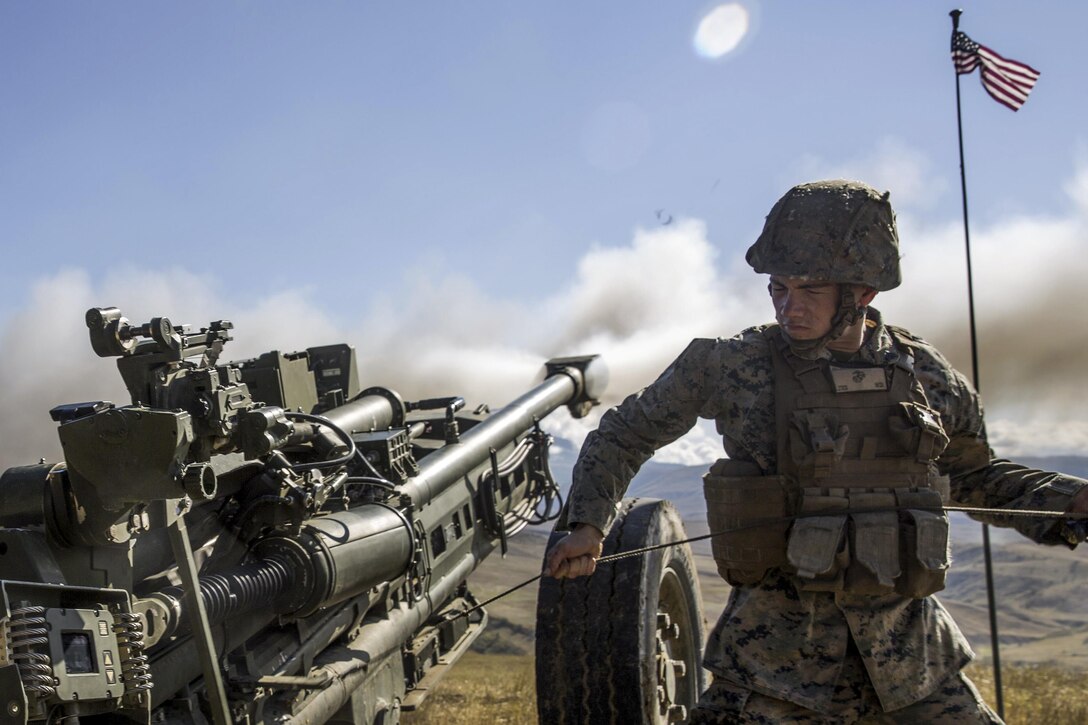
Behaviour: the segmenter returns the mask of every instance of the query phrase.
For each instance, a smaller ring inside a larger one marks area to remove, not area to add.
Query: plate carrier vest
[[[939,475],[935,461],[948,443],[937,412],[931,408],[914,373],[914,361],[907,332],[890,327],[896,353],[882,366],[803,359],[793,354],[778,325],[765,330],[773,359],[778,471],[767,475],[752,461],[719,459],[703,478],[710,531],[725,533],[712,537],[712,549],[720,574],[733,585],[755,585],[773,568],[792,575],[799,589],[877,595],[893,593],[921,599],[943,588],[949,563],[948,520],[941,507],[949,494],[947,477]]]

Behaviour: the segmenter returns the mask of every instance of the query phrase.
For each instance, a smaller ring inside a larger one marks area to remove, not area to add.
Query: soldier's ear
[[[877,294],[877,290],[871,287],[861,287],[860,294],[857,295],[858,303],[859,307],[866,307],[870,304]]]

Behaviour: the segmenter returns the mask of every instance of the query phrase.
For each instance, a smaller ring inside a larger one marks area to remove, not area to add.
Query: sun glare
[[[736,49],[749,30],[749,12],[741,3],[727,3],[716,7],[703,17],[698,26],[694,39],[695,50],[701,55],[708,58],[719,58]]]

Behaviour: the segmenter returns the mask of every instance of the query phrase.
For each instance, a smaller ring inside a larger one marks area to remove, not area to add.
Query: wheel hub
[[[678,639],[680,635],[680,626],[672,621],[667,611],[657,613],[656,642],[656,658],[658,681],[657,692],[659,711],[665,718],[665,722],[679,722],[688,719],[686,706],[676,703],[679,694],[678,681],[686,675],[686,665],[681,659],[672,659],[669,643]]]

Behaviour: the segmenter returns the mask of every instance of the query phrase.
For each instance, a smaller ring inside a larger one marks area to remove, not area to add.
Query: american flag
[[[1025,103],[1040,74],[1038,71],[1023,63],[1005,58],[985,46],[973,41],[963,32],[955,31],[952,41],[952,58],[957,74],[969,74],[981,65],[981,83],[992,98],[1015,111]]]

